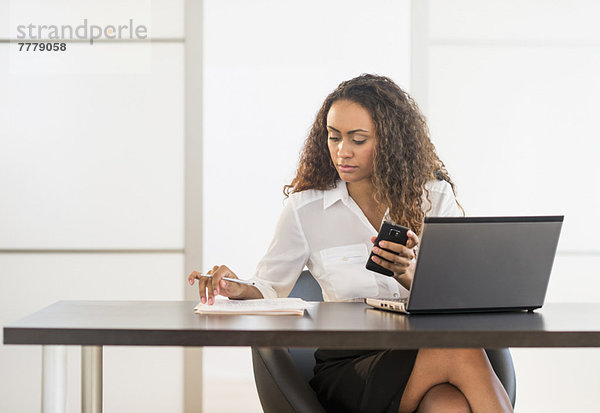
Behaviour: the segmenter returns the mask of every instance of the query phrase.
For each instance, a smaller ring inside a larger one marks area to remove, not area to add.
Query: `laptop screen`
[[[408,305],[408,312],[469,311],[500,309],[531,309],[541,307],[545,297],[564,216],[533,216],[526,217],[427,217],[425,221],[419,253]]]

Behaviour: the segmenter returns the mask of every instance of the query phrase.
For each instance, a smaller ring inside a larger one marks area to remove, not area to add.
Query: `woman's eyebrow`
[[[369,131],[362,129],[357,129],[346,132],[349,134],[357,133],[358,132],[362,132],[369,133]],[[327,128],[339,133],[341,133],[340,131],[333,127],[328,125]]]

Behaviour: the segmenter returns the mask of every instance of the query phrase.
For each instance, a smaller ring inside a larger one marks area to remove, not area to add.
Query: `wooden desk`
[[[492,313],[449,315],[419,315],[409,316],[372,309],[362,303],[317,303],[303,316],[260,316],[198,315],[193,313],[194,301],[60,301],[4,328],[4,344],[31,344],[44,346],[44,371],[43,398],[46,412],[58,410],[53,407],[63,402],[63,355],[64,345],[82,345],[82,389],[83,411],[98,412],[102,410],[102,345],[150,346],[243,346],[363,348],[487,347],[600,347],[600,303],[582,304],[548,304],[536,312]]]

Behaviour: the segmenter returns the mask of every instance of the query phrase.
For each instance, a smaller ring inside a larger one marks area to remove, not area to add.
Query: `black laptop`
[[[425,218],[414,277],[409,296],[406,300],[368,298],[364,301],[375,308],[412,314],[427,313],[535,310],[543,305],[554,260],[564,216],[520,216],[516,217],[431,217]]]

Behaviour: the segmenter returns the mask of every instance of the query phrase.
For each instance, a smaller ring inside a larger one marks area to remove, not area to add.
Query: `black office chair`
[[[314,357],[315,348],[262,348],[252,347],[252,356],[254,375],[258,393],[264,413],[326,413],[308,382],[313,377]],[[516,393],[516,378],[512,358],[508,349],[485,349],[489,359],[498,377],[505,388],[514,408]],[[304,271],[299,278],[289,297],[299,297],[309,301],[323,301],[320,287],[309,271]]]

